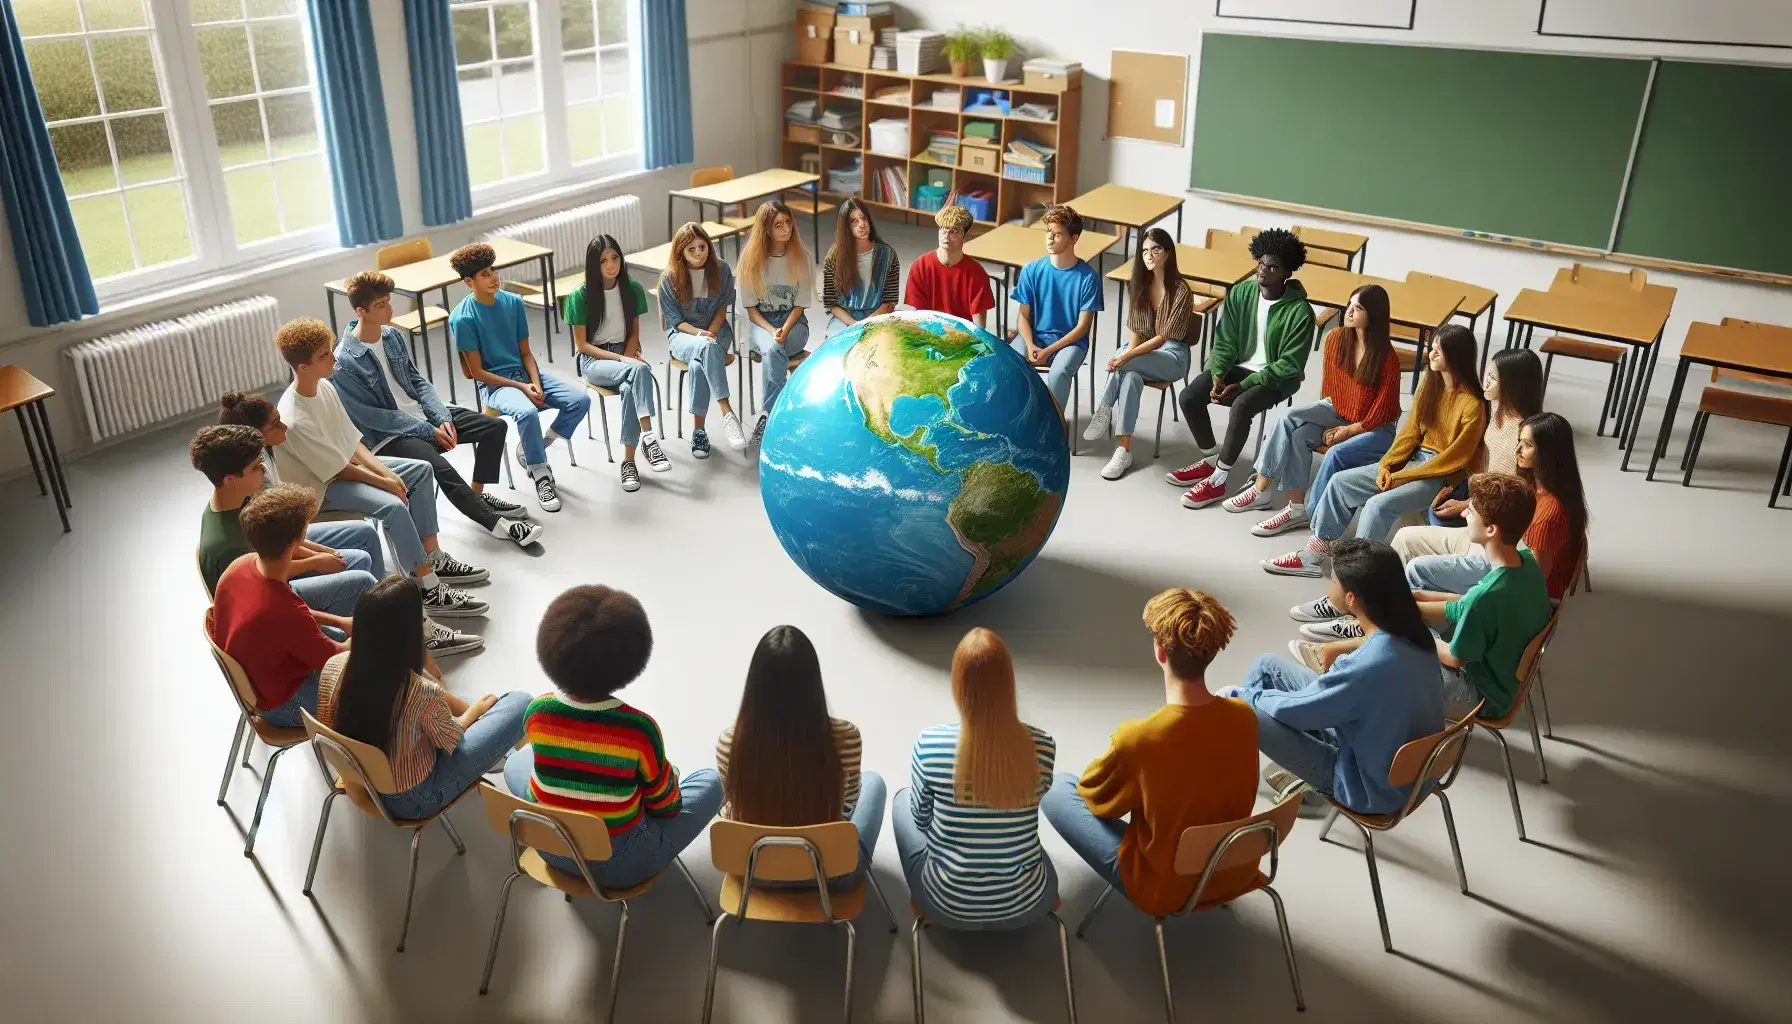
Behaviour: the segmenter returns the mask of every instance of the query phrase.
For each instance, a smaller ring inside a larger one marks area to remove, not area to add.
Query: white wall
[[[790,53],[786,26],[793,18],[794,0],[688,0],[696,166],[730,163],[743,173],[777,162],[777,64]],[[279,301],[282,318],[327,315],[321,284],[372,265],[372,247],[334,253],[267,269],[200,290],[188,289],[72,324],[39,330],[28,325],[7,231],[0,231],[0,363],[18,364],[59,391],[50,403],[56,440],[65,458],[88,448],[84,418],[63,349],[80,340],[249,294],[271,294]],[[422,233],[416,151],[401,4],[373,4],[383,86],[407,234]],[[663,241],[666,190],[688,184],[689,167],[675,167],[608,186],[596,186],[480,216],[462,224],[428,231],[437,252],[444,252],[493,227],[617,194],[633,193],[643,200],[647,241]],[[15,424],[0,425],[0,480],[29,471]]]

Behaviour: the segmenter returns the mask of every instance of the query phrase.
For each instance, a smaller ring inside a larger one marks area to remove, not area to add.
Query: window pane
[[[206,79],[208,96],[214,99],[252,94],[255,90],[254,77],[251,67],[246,27],[238,26],[199,29],[196,33],[202,67]]]
[[[194,23],[202,23],[240,20],[243,16],[242,0],[191,0],[191,16]]]
[[[119,173],[123,184],[128,185],[176,177],[177,170],[165,115],[153,114],[144,116],[114,119],[111,125],[119,162]]]
[[[634,76],[631,67],[631,54],[627,48],[604,49],[599,55],[602,92],[606,97],[635,92]]]
[[[111,154],[104,123],[92,122],[50,128],[49,133],[66,194],[73,196],[111,189],[117,187]]]
[[[248,0],[247,5],[248,14],[252,17],[274,16],[281,15],[295,15],[299,13],[299,0]]]
[[[141,0],[83,0],[88,30],[135,28],[147,27],[147,23]],[[50,6],[73,7],[67,0],[60,0]],[[30,2],[14,5],[22,8],[33,6]]]
[[[77,40],[26,42],[25,52],[46,121],[53,122],[64,119],[97,115],[100,110],[93,74],[90,68],[85,44]]]
[[[245,244],[280,234],[279,211],[274,192],[272,167],[263,165],[229,172],[225,175],[227,196],[237,243]]]
[[[542,118],[539,113],[502,121],[507,176],[513,177],[540,172],[545,166],[542,136]]]
[[[498,116],[495,67],[476,68],[458,71],[460,102],[463,121],[469,122],[490,120]]]
[[[534,53],[531,12],[531,5],[525,3],[492,8],[496,29],[497,58],[504,59],[530,56]]]
[[[251,25],[254,46],[256,67],[263,91],[306,86],[310,80],[308,58],[301,29],[296,20],[288,19],[272,22]]]
[[[229,168],[267,160],[269,156],[265,142],[259,101],[254,99],[213,105],[211,109],[213,124],[217,138],[222,167]]]
[[[498,101],[504,116],[539,110],[540,106],[538,78],[534,65],[532,61],[499,65],[498,90]]]
[[[599,105],[595,102],[568,106],[566,122],[571,162],[581,163],[603,156],[603,130]]]
[[[80,31],[80,16],[75,4],[66,0],[18,0],[14,5],[17,22],[21,35],[26,38],[42,34],[76,33]]]
[[[92,52],[107,110],[112,113],[157,107],[161,105],[161,97],[148,35],[133,34],[129,35],[95,37],[91,39]]]
[[[592,0],[562,0],[562,52],[594,48],[597,44]]]
[[[597,0],[598,10],[599,43],[603,45],[620,44],[628,41],[628,23],[627,0]]]
[[[273,155],[277,158],[316,151],[320,148],[311,94],[307,92],[267,98],[266,104],[267,121]]]
[[[330,222],[333,216],[328,180],[323,158],[319,155],[275,164],[280,196],[280,205],[286,231],[290,232],[320,226]]]
[[[129,212],[132,232],[137,241],[139,258],[142,266],[147,267],[191,257],[194,251],[188,232],[182,185],[170,183],[126,191],[124,197]]]
[[[136,265],[131,249],[129,229],[124,216],[122,198],[116,194],[71,200],[70,205],[90,275],[96,279],[134,270]]]
[[[605,153],[611,155],[633,151],[639,148],[635,118],[633,97],[612,97],[603,101],[604,143]]]
[[[596,53],[567,57],[564,64],[564,77],[567,102],[574,103],[599,98],[598,59]]]
[[[498,122],[466,125],[465,136],[468,158],[470,185],[476,187],[500,180],[503,176],[501,146],[501,135]]]
[[[491,60],[493,55],[489,12],[485,9],[470,9],[451,12],[457,64],[479,63]]]

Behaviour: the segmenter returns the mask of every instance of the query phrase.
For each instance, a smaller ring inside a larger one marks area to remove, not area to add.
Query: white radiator
[[[67,350],[86,410],[90,437],[96,443],[213,406],[224,392],[258,390],[289,379],[290,373],[273,342],[279,323],[276,299],[256,296],[82,342]]]
[[[484,240],[501,237],[519,240],[553,249],[555,274],[573,272],[583,268],[584,254],[590,240],[600,234],[609,234],[616,238],[626,254],[644,249],[644,233],[640,199],[633,195],[623,195],[496,229],[483,236]],[[532,283],[539,283],[538,263],[531,262],[508,269],[505,276]]]

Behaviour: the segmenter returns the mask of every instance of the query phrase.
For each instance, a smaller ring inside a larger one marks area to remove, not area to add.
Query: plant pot
[[[983,61],[986,80],[992,84],[1002,83],[1006,78],[1006,71],[1008,62],[1006,58],[998,59],[985,57]]]
[[[968,77],[969,71],[968,61],[960,60],[949,61],[951,74],[953,77],[960,78]]]

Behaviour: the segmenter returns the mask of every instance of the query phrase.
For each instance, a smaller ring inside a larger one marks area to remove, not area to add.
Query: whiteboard
[[[1788,0],[1627,0],[1621,4],[1608,0],[1543,0],[1538,31],[1541,35],[1593,37],[1647,41],[1792,48],[1792,17],[1788,16]]]
[[[1412,29],[1416,0],[1216,0],[1215,14],[1219,17],[1299,22],[1348,26]]]

